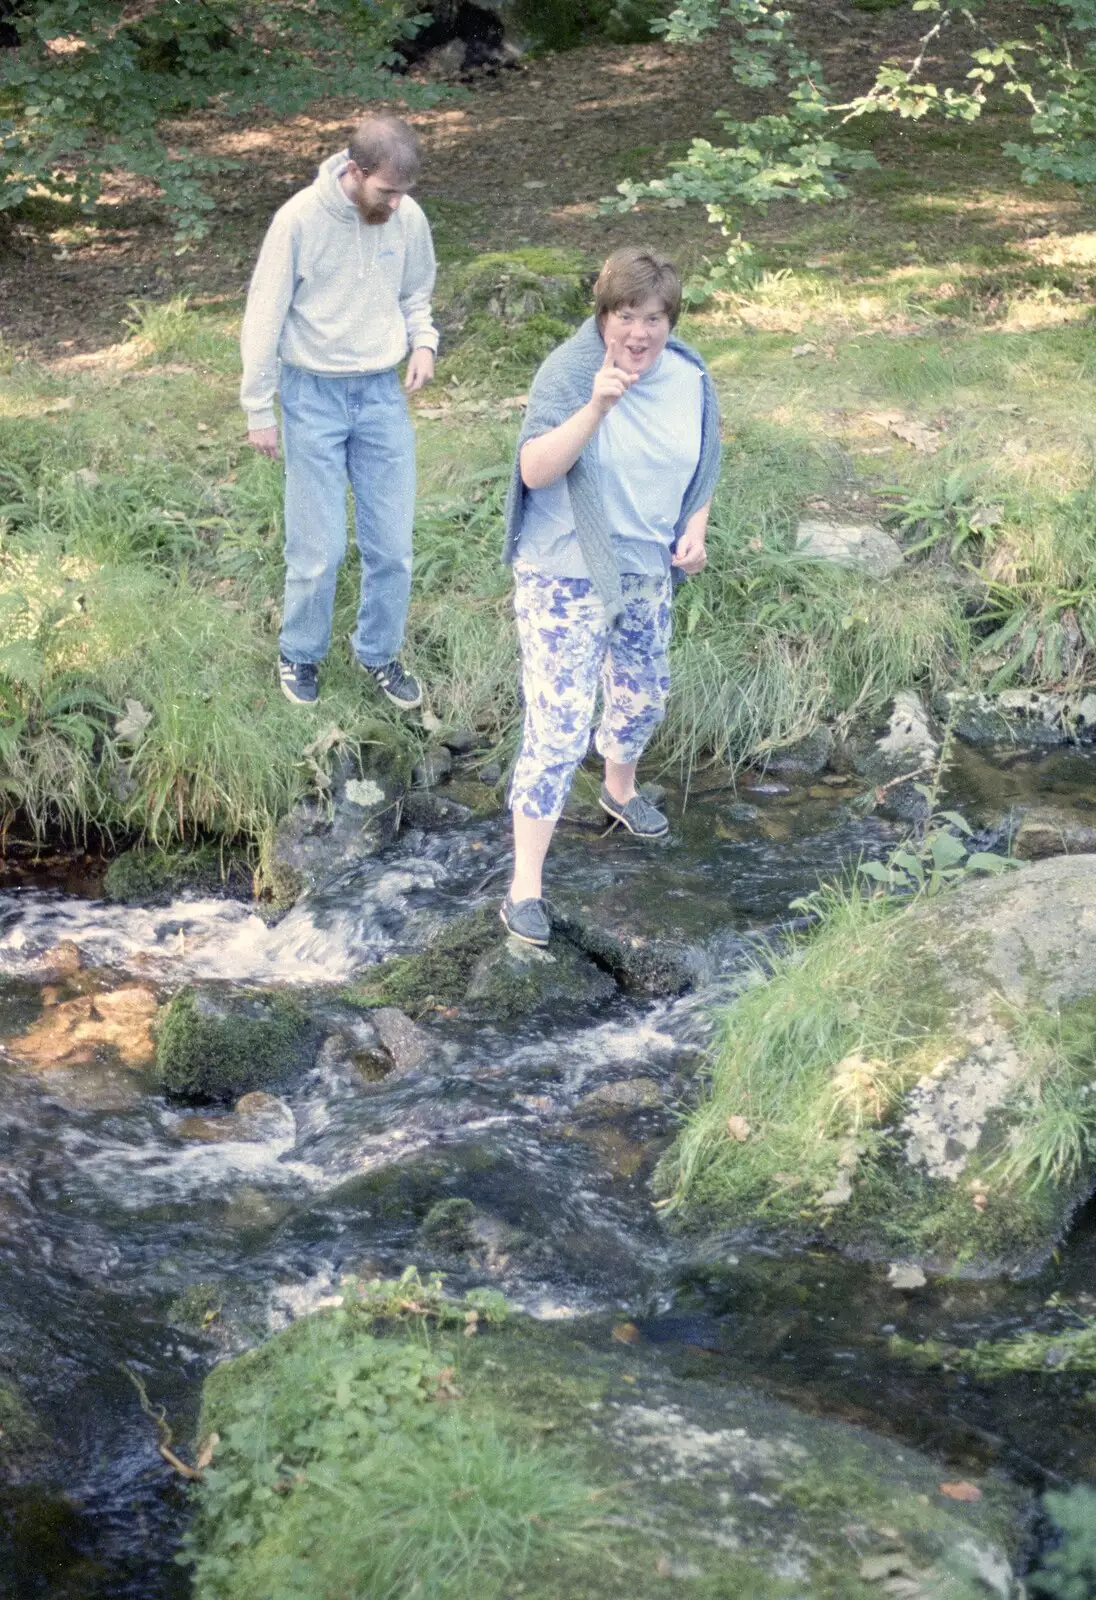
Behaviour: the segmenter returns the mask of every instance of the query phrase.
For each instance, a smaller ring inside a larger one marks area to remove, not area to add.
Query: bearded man
[[[280,400],[285,461],[285,586],[278,681],[285,696],[296,705],[312,705],[318,698],[318,668],[329,648],[337,572],[346,553],[346,483],[352,488],[361,573],[359,608],[350,644],[354,659],[391,703],[407,711],[421,704],[421,687],[399,662],[410,593],[415,476],[414,434],[403,391],[414,392],[432,379],[438,336],[431,314],[435,259],[429,224],[409,192],[422,166],[419,139],[411,127],[394,118],[372,117],[358,125],[346,149],[323,163],[312,186],[295,194],[273,217],[250,284],[241,336],[243,371],[241,395],[251,445],[273,460],[279,454],[274,392]],[[396,369],[410,351],[403,388]]]

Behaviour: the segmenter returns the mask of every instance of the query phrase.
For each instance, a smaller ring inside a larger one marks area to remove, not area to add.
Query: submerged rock
[[[307,1014],[297,1000],[288,995],[220,989],[209,987],[183,989],[169,1004],[158,1030],[155,1067],[156,1082],[167,1093],[189,1099],[227,1100],[254,1090],[277,1086],[312,1056],[311,1031]]]
[[[652,1078],[638,1077],[600,1085],[578,1101],[574,1107],[576,1117],[608,1117],[636,1111],[660,1108],[665,1104],[665,1095],[661,1086]]]
[[[635,1324],[537,1325],[519,1317],[498,1328],[469,1301],[454,1304],[448,1318],[469,1337],[450,1338],[416,1400],[415,1376],[434,1353],[413,1320],[446,1315],[429,1309],[426,1295],[410,1295],[410,1330],[357,1313],[320,1312],[284,1331],[259,1350],[213,1370],[205,1385],[200,1438],[216,1437],[214,1465],[243,1482],[266,1483],[267,1461],[277,1464],[283,1484],[277,1518],[259,1521],[243,1546],[238,1521],[200,1488],[195,1526],[199,1589],[205,1562],[231,1590],[233,1569],[244,1560],[269,1600],[301,1591],[362,1592],[406,1517],[423,1515],[422,1489],[362,1396],[398,1388],[431,1489],[447,1509],[446,1593],[471,1587],[491,1597],[658,1600],[674,1587],[738,1600],[809,1596],[831,1600],[882,1591],[939,1600],[1014,1600],[1016,1567],[1033,1515],[1031,1496],[994,1473],[957,1484],[927,1456],[845,1424],[802,1413],[755,1390],[679,1376],[649,1354]],[[425,1541],[417,1541],[401,1558],[406,1592],[439,1593]],[[527,1500],[529,1531],[520,1541],[495,1539],[498,1472],[505,1472],[508,1515],[518,1517]],[[259,1456],[237,1423],[261,1403],[268,1432]],[[347,1520],[343,1497],[312,1481],[354,1485],[355,1518]],[[345,1394],[341,1409],[330,1402],[337,1374]],[[486,1427],[495,1451],[471,1446]],[[467,1517],[476,1537],[460,1534]]]

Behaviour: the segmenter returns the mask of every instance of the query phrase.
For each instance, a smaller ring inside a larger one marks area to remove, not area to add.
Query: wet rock
[[[834,747],[833,733],[827,727],[819,727],[807,736],[789,745],[774,749],[769,756],[767,764],[770,772],[800,774],[808,776],[822,772],[827,765]]]
[[[542,950],[505,936],[479,959],[465,991],[464,1002],[479,1014],[500,1020],[562,1007],[579,1010],[605,1003],[617,993],[613,978],[566,939],[555,937],[548,948]]]
[[[476,1208],[472,1201],[464,1198],[452,1197],[437,1202],[431,1208],[419,1229],[419,1241],[433,1253],[455,1255],[469,1252],[476,1247],[477,1237],[474,1227]]]
[[[434,1256],[463,1257],[466,1264],[495,1272],[503,1270],[509,1264],[510,1252],[525,1243],[525,1235],[499,1217],[480,1210],[471,1200],[461,1197],[450,1197],[437,1202],[431,1207],[418,1231],[418,1242]]]
[[[581,1117],[607,1117],[635,1111],[661,1108],[665,1102],[664,1089],[652,1078],[641,1077],[601,1085],[580,1099],[575,1106],[575,1115]]]
[[[598,907],[553,909],[553,927],[610,973],[626,994],[652,998],[675,996],[695,986],[709,975],[710,968],[707,957],[699,947],[674,939],[635,934],[624,936],[598,921]]]
[[[417,789],[433,789],[453,771],[453,758],[450,748],[443,744],[425,751],[421,759],[413,765],[411,776],[412,786]]]
[[[941,714],[952,718],[958,736],[971,745],[1017,744],[1039,748],[1050,748],[1073,741],[1088,742],[1096,739],[1096,691],[1045,691],[1022,688],[1002,691],[996,695],[964,690],[945,691],[938,697]]]
[[[872,577],[883,577],[903,565],[903,553],[896,541],[878,525],[867,523],[840,523],[824,519],[804,519],[798,525],[796,535],[797,553],[862,571]]]
[[[474,814],[473,809],[462,803],[455,793],[440,794],[426,789],[410,792],[402,804],[402,821],[405,826],[429,831],[452,826],[470,820]]]
[[[480,768],[478,773],[479,781],[485,785],[494,786],[501,780],[502,772],[501,765],[496,761],[490,761]]]
[[[466,756],[480,748],[484,743],[483,737],[473,729],[464,729],[442,735],[440,743],[455,756]]]
[[[359,757],[344,756],[336,763],[329,791],[322,797],[303,800],[276,826],[268,869],[276,898],[284,903],[294,900],[306,889],[317,890],[373,855],[395,838],[407,777],[402,755],[388,744],[370,746],[363,744]]]
[[[913,786],[915,782],[925,783],[930,777],[940,752],[939,732],[921,697],[915,690],[905,690],[895,695],[885,726],[869,738],[862,735],[853,735],[838,752],[838,764],[883,792],[877,799],[877,808],[882,815],[908,822],[922,821],[926,814],[927,802]],[[909,782],[900,781],[908,774]]]
[[[103,888],[106,899],[119,903],[142,906],[163,906],[185,892],[204,895],[249,895],[252,887],[252,873],[244,857],[210,844],[174,850],[159,850],[139,847],[123,852],[112,861],[104,877]]]
[[[1021,860],[1033,861],[1061,855],[1096,853],[1096,822],[1088,822],[1061,807],[1025,807],[1011,839],[1012,855]]]
[[[546,952],[511,939],[505,934],[493,904],[452,920],[420,954],[389,961],[363,974],[352,992],[361,1003],[393,1005],[406,1012],[421,1013],[430,1008],[470,1010],[480,1017],[498,1020],[560,1007],[581,1011],[612,998],[617,991],[613,978],[565,937],[554,937]]]
[[[49,1442],[48,1434],[39,1422],[17,1386],[11,1382],[0,1378],[0,1482],[12,1483],[38,1473],[44,1464],[44,1458]]]
[[[317,1056],[316,1067],[323,1077],[339,1079],[349,1087],[372,1086],[392,1075],[394,1062],[382,1043],[373,1019],[375,1014],[371,1011],[359,1017],[345,1020],[336,1032],[331,1033],[324,1041]]]
[[[278,1086],[296,1068],[309,1063],[314,1053],[312,1035],[307,1014],[293,996],[215,988],[210,986],[184,989],[170,1002],[159,1027],[155,1063],[156,1081],[166,1093],[190,1099],[228,1100],[254,1089]]]
[[[401,1074],[414,1070],[426,1063],[435,1052],[433,1040],[427,1030],[415,1023],[396,1007],[380,1007],[375,1010],[372,1020],[381,1044],[392,1064],[392,1071]]]

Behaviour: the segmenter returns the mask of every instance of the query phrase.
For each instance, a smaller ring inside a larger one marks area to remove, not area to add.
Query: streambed
[[[1058,1259],[1036,1279],[1018,1283],[937,1282],[909,1292],[890,1285],[885,1267],[857,1265],[826,1252],[728,1248],[723,1261],[697,1263],[652,1210],[649,1179],[707,1038],[709,1006],[741,982],[756,938],[787,919],[789,902],[857,856],[885,854],[896,828],[851,808],[851,788],[807,782],[733,789],[709,784],[670,798],[673,839],[655,850],[580,826],[562,830],[550,883],[593,904],[620,929],[673,936],[701,953],[702,985],[680,998],[642,1003],[620,997],[591,1013],[498,1024],[438,1012],[421,1018],[432,1047],[422,1066],[380,1084],[353,1084],[329,1051],[294,1079],[271,1114],[241,1128],[155,1095],[142,1066],[96,1045],[80,1060],[45,1047],[34,1060],[22,1043],[52,1010],[91,995],[146,989],[161,1001],[190,979],[294,989],[331,1030],[346,1016],[340,988],[363,965],[417,949],[458,912],[497,900],[509,841],[501,819],[470,820],[436,831],[406,830],[390,849],[269,927],[244,904],[200,899],[139,911],[24,880],[0,891],[0,1064],[4,1134],[0,1171],[0,1379],[18,1386],[36,1426],[16,1482],[0,1491],[0,1524],[15,1596],[185,1596],[189,1581],[172,1559],[186,1517],[185,1489],[164,1465],[130,1370],[165,1414],[185,1455],[209,1364],[337,1292],[341,1273],[395,1275],[409,1262],[445,1271],[454,1289],[489,1282],[541,1318],[584,1317],[595,1342],[627,1316],[648,1351],[678,1375],[744,1381],[799,1407],[859,1423],[933,1453],[952,1477],[997,1466],[1034,1489],[1096,1475],[1091,1395],[1082,1374],[1018,1375],[988,1383],[895,1358],[891,1337],[961,1343],[1042,1324],[1052,1292],[1083,1305],[1096,1269],[1096,1217],[1083,1213]],[[995,825],[1019,794],[1086,809],[1092,759],[1077,752],[959,768],[957,800]],[[436,1202],[454,1197],[474,1203],[477,1235],[455,1251],[422,1226]]]

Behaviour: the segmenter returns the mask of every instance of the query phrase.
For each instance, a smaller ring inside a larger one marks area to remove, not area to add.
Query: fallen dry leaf
[[[733,1115],[727,1118],[727,1133],[738,1142],[745,1142],[751,1137],[752,1129],[747,1119],[739,1115]]]
[[[125,701],[125,713],[115,721],[114,730],[117,737],[132,742],[139,738],[152,720],[152,713],[138,700],[127,697]]]
[[[944,441],[943,434],[938,430],[906,417],[901,412],[889,411],[881,413],[868,413],[867,418],[922,453],[930,454],[938,451]]]
[[[631,1322],[625,1322],[614,1326],[611,1337],[613,1341],[629,1345],[633,1345],[640,1342],[641,1335],[635,1324]]]
[[[961,1480],[953,1482],[944,1482],[939,1485],[939,1492],[951,1500],[964,1503],[973,1503],[979,1501],[982,1497],[982,1491],[970,1481]]]
[[[216,1447],[220,1442],[220,1437],[218,1433],[212,1432],[200,1447],[195,1463],[196,1469],[200,1472],[211,1465]]]

